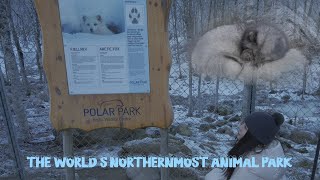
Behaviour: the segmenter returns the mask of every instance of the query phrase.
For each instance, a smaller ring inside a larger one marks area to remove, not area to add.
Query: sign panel
[[[69,93],[73,95],[82,94],[108,94],[131,93],[150,93],[149,70],[148,42],[147,9],[145,0],[132,0],[134,1],[119,0],[115,1],[95,0],[88,1],[80,0],[76,2],[73,0],[59,0],[59,5],[60,15],[68,81]]]
[[[100,128],[124,128],[133,129],[153,126],[154,127],[166,128],[170,126],[173,120],[173,115],[168,88],[169,74],[171,63],[169,48],[167,25],[170,4],[170,0],[54,0],[35,0],[38,15],[43,35],[44,57],[44,67],[47,77],[50,96],[50,118],[54,128],[60,130],[71,128],[77,128],[88,131]]]

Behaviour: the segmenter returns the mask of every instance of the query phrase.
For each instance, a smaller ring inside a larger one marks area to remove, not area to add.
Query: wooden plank
[[[100,128],[115,128],[119,127],[131,129],[153,126],[153,127],[166,128],[170,126],[173,120],[173,112],[168,90],[168,85],[169,73],[171,65],[171,56],[169,51],[169,47],[167,25],[169,10],[163,11],[161,0],[147,0],[149,48],[150,85],[151,89],[150,94],[126,94],[104,95],[68,95],[68,89],[67,76],[59,13],[58,0],[35,0],[37,10],[43,34],[44,58],[44,67],[48,82],[51,106],[50,115],[51,122],[56,130],[62,130],[70,128],[77,128],[88,131]],[[100,109],[119,106],[120,103],[123,108],[134,108],[139,109],[139,113],[132,114],[115,113],[115,117],[99,116],[85,116],[85,109],[96,108]],[[170,0],[166,0],[166,4],[170,4]]]

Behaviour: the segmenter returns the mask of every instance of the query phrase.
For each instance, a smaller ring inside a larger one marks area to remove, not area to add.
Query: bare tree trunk
[[[307,72],[308,68],[308,64],[306,64],[304,65],[303,76],[303,82],[301,99],[304,100],[304,96],[306,93],[307,80],[308,76]],[[304,10],[303,17],[305,25],[306,26],[308,26],[308,21],[307,8],[307,4],[308,0],[305,0],[304,3]],[[300,40],[302,38],[301,35],[299,36]]]
[[[217,2],[217,6],[216,10],[217,14],[217,18],[218,22],[217,20],[217,26],[219,26],[223,24],[224,23],[222,17],[223,13],[223,9],[222,4],[223,2],[220,0],[218,1]]]
[[[245,10],[244,14],[244,18],[245,20],[249,19],[249,10],[250,12],[249,5],[249,0],[245,0],[245,7],[244,12]]]
[[[226,24],[225,13],[225,0],[222,0],[222,6],[221,11],[222,9],[222,16],[221,14],[222,19],[221,17],[222,21],[222,24]]]
[[[0,68],[0,72],[2,77],[3,77],[3,80],[4,80],[4,84],[9,84],[9,82],[7,81],[7,78],[5,78],[4,74]],[[7,70],[5,69],[5,72],[7,73]],[[0,49],[2,49],[0,44]],[[7,76],[7,74],[6,75]],[[1,44],[1,43],[0,43]]]
[[[204,15],[203,11],[204,12],[203,0],[201,0],[199,1],[199,5],[200,19],[200,23],[199,32],[197,32],[198,35],[202,35],[204,30],[203,13]]]
[[[318,85],[317,94],[320,95],[320,76],[318,76]]]
[[[308,17],[307,6],[308,2],[307,4],[308,0],[305,0],[304,3],[304,10],[303,17],[305,25],[306,26],[308,26]]]
[[[194,33],[195,27],[194,29],[194,24],[193,1],[183,1],[184,5],[185,5],[184,20],[186,26],[187,38],[188,42],[192,42],[190,41],[193,39]],[[188,112],[187,116],[192,116],[193,114],[193,90],[192,92],[193,77],[192,79],[193,74],[191,56],[191,52],[190,45],[188,48],[187,57],[189,69],[189,105]]]
[[[219,94],[220,80],[221,76],[220,78],[220,72],[219,72],[216,78],[216,82],[215,93],[215,97],[214,102],[215,108],[214,112],[218,112],[219,106]]]
[[[314,7],[314,0],[310,0],[308,12],[307,9],[307,3],[305,6],[305,14],[307,18],[314,19],[311,17],[312,9],[313,5]],[[308,22],[310,21],[306,21],[306,23]]]
[[[173,13],[173,31],[174,39],[176,43],[176,59],[178,64],[179,74],[178,78],[181,79],[182,77],[181,63],[180,58],[180,46],[178,34],[177,22],[178,18],[177,13],[177,0],[174,0],[172,4],[173,8],[172,7]]]
[[[264,0],[264,11],[265,13],[270,11],[272,6],[272,1],[270,0]]]
[[[310,3],[308,13],[309,18],[310,17],[312,12],[312,8],[314,3],[314,0],[311,0]]]
[[[40,78],[40,82],[43,82],[43,79],[46,79],[42,76],[44,76],[43,68],[43,64],[41,63],[42,61],[42,57],[41,40],[41,34],[39,24],[38,22],[37,25],[35,28],[35,33],[34,38],[35,36],[36,50],[36,58],[37,66],[39,73]]]
[[[8,79],[8,71],[9,67],[8,69],[9,65],[8,67],[8,62],[4,60],[6,59],[3,57],[3,60],[5,68],[5,76],[4,80],[5,84],[10,84],[9,80]],[[3,49],[2,45],[1,44],[0,42],[0,48]],[[1,21],[0,23],[1,25]]]
[[[256,16],[259,16],[259,10],[260,0],[257,0],[256,9]]]
[[[35,33],[34,38],[36,45],[36,58],[37,66],[39,73],[40,78],[40,82],[43,82],[43,78],[45,80],[44,76],[43,65],[41,62],[42,62],[42,58],[41,41],[41,33],[39,20],[35,9],[34,5],[32,5],[32,12],[33,12],[35,16],[34,15],[35,25],[34,31]]]
[[[207,25],[207,29],[208,31],[211,27],[210,23],[211,21],[212,10],[213,6],[213,1],[215,0],[210,0],[209,10],[208,17]]]
[[[202,116],[203,112],[204,105],[202,101],[201,86],[202,82],[201,84],[202,80],[202,74],[199,74],[198,85],[198,98],[197,96],[198,101],[199,115]]]
[[[198,81],[198,99],[201,99],[201,84],[202,80],[202,76],[200,73]]]
[[[187,116],[189,116],[189,117],[193,115],[193,92],[192,94],[193,88],[192,90],[193,79],[192,74],[193,76],[192,67],[191,57],[192,56],[188,55],[188,59],[189,63],[188,61],[189,71],[189,100],[188,98],[189,104],[188,112]],[[188,53],[189,55],[189,52]]]
[[[303,78],[303,82],[302,91],[302,95],[301,97],[304,101],[304,96],[306,93],[307,79],[308,75],[307,77],[308,64],[306,64],[304,65]]]
[[[7,77],[11,84],[11,95],[15,97],[11,97],[12,105],[13,109],[16,115],[16,119],[18,130],[20,140],[28,140],[30,135],[29,134],[29,127],[27,121],[26,115],[23,105],[22,107],[21,93],[20,88],[21,90],[22,85],[20,80],[18,68],[15,57],[11,40],[11,35],[9,26],[8,11],[7,0],[0,0],[0,41],[2,49],[4,56],[4,60],[7,61],[8,77]]]
[[[215,108],[214,112],[217,112],[218,108],[219,93],[218,92],[220,84],[220,74],[219,72],[216,78],[216,87],[215,91],[216,90],[214,102],[215,106]],[[215,12],[218,8],[218,6],[216,0],[215,1],[215,5],[214,3]],[[217,13],[214,13],[214,17],[212,18],[217,19]],[[217,25],[218,24],[214,24],[216,28]],[[237,0],[235,3],[236,4],[238,4]],[[237,5],[236,8],[238,7]]]
[[[274,81],[269,81],[270,91],[273,92],[274,91],[273,82]]]
[[[217,9],[218,4],[217,0],[214,0],[214,4],[213,7],[214,5],[213,10],[214,8],[213,17],[213,27],[216,27],[217,25],[218,19],[217,15],[219,14],[217,13],[218,7]]]
[[[27,75],[25,67],[25,62],[24,54],[21,47],[19,40],[19,38],[15,29],[15,28],[12,15],[11,12],[11,5],[9,1],[8,1],[7,5],[9,10],[8,11],[8,18],[10,22],[12,35],[14,42],[15,46],[17,49],[18,59],[19,61],[20,73],[22,77],[22,81],[24,86],[23,90],[24,89],[27,96],[29,96],[31,93],[29,82],[27,78]]]
[[[305,13],[307,12],[307,2],[308,2],[308,0],[304,0],[304,11]],[[307,15],[305,14],[305,15]]]
[[[319,36],[320,28],[320,11],[317,18],[317,38]]]
[[[200,0],[198,4],[199,5],[198,8],[198,12],[201,13],[197,16],[195,17],[200,17],[199,24],[199,28],[197,32],[196,30],[197,37],[201,36],[203,34],[204,28],[203,14],[204,14],[203,12],[204,8],[203,4],[203,0]],[[198,82],[198,89],[197,106],[199,111],[199,115],[202,116],[203,108],[201,101],[202,100],[201,95],[201,85],[202,79],[202,75],[200,72]]]
[[[234,5],[234,9],[235,7],[234,12],[234,18],[237,18],[238,14],[238,0],[235,0]]]
[[[297,10],[297,0],[295,0],[294,3],[294,25],[295,23],[294,28],[294,35],[296,35],[297,29],[296,30],[297,27],[296,26],[297,22],[296,24]]]

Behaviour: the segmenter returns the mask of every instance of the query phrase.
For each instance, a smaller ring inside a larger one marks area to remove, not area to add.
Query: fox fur
[[[238,78],[242,80],[250,82],[254,78],[261,78],[267,80],[273,80],[278,77],[283,73],[296,69],[303,68],[306,59],[298,49],[289,49],[288,41],[283,33],[274,27],[267,25],[260,25],[256,27],[253,32],[256,31],[256,45],[258,49],[261,62],[260,61],[256,67],[252,62],[251,56],[256,53],[254,48],[255,44],[251,44],[243,45],[243,40],[246,29],[239,28],[238,25],[224,25],[216,28],[206,33],[200,38],[192,52],[192,62],[196,72],[211,76],[225,76],[232,79]]]

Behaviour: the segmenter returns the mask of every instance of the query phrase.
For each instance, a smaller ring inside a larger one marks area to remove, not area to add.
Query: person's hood
[[[261,151],[257,152],[257,151],[250,153],[245,157],[251,160],[253,156],[254,158],[255,156],[255,164],[259,165],[259,167],[237,167],[233,173],[231,180],[240,180],[244,179],[253,180],[285,180],[287,179],[285,175],[285,168],[269,167],[262,167],[262,157],[275,158],[280,157],[284,157],[284,153],[281,145],[279,141],[274,140],[265,148]],[[226,179],[224,175],[222,170],[218,168],[214,168],[213,170],[208,173],[205,177],[205,180],[224,180]]]
[[[256,176],[266,180],[270,179],[280,179],[285,176],[285,168],[279,167],[262,167],[262,157],[266,157],[270,159],[272,158],[275,159],[279,157],[284,159],[284,154],[283,149],[280,142],[276,140],[274,140],[263,150],[259,153],[255,152],[250,154],[248,158],[255,157],[256,164],[257,164],[262,168],[248,168],[249,172],[256,175]]]

